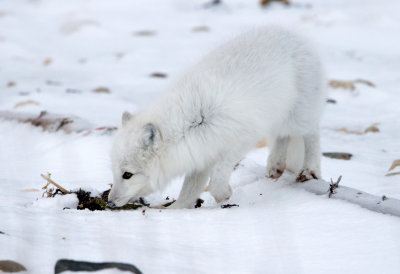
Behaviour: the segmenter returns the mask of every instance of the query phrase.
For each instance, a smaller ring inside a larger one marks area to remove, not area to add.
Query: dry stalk
[[[41,177],[45,179],[48,183],[52,184],[59,189],[65,194],[70,194],[71,192],[62,187],[58,184],[56,183],[51,179],[50,178],[50,174],[47,175],[49,176],[46,176],[42,174],[41,173]]]
[[[331,178],[331,182],[329,190],[329,197],[330,199],[332,195],[336,193],[337,192],[333,191],[339,187],[339,183],[341,180],[342,176],[339,176],[339,177],[336,183],[333,182]]]

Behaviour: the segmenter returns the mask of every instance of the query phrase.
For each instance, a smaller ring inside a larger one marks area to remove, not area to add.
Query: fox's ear
[[[122,125],[125,126],[127,122],[133,118],[133,115],[127,111],[125,111],[122,116]]]
[[[143,145],[146,149],[154,147],[160,139],[161,135],[160,131],[159,130],[156,126],[151,123],[147,123],[143,128],[142,137],[142,141]]]

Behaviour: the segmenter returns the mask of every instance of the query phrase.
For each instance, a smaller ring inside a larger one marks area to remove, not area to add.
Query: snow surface
[[[221,6],[204,8],[205,1],[163,0],[98,0],[94,1],[16,0],[0,2],[0,111],[38,112],[42,110],[65,115],[76,115],[97,126],[118,126],[123,110],[135,112],[147,106],[186,68],[215,46],[244,30],[266,24],[279,24],[300,31],[315,41],[325,62],[328,78],[343,80],[365,79],[374,82],[376,89],[358,83],[354,91],[330,89],[330,98],[337,100],[337,104],[328,104],[322,123],[322,150],[326,152],[348,152],[354,155],[350,161],[322,158],[323,177],[328,180],[343,175],[342,184],[377,195],[400,198],[400,176],[384,177],[393,160],[400,158],[400,121],[399,117],[400,87],[400,2],[395,0],[381,1],[309,0],[297,1],[289,8],[276,3],[263,10],[255,1],[225,0]],[[375,213],[348,203],[314,195],[281,182],[263,178],[268,148],[256,149],[250,153],[232,177],[233,195],[229,203],[240,204],[239,208],[221,209],[207,193],[203,193],[204,207],[193,210],[157,210],[114,212],[62,210],[64,206],[77,204],[74,196],[51,199],[42,198],[41,192],[26,191],[41,188],[45,183],[39,174],[51,171],[53,179],[67,189],[89,188],[96,192],[104,191],[112,181],[109,155],[112,139],[110,135],[75,133],[48,133],[28,125],[7,121],[0,121],[0,232],[0,258],[19,261],[32,273],[52,273],[56,260],[63,258],[90,261],[114,261],[134,264],[145,273],[400,273],[400,219],[392,216]],[[153,203],[161,203],[166,196],[177,197],[182,180],[177,179],[167,189],[148,198]],[[357,135],[336,131],[341,128],[361,131],[377,122],[380,132]],[[14,109],[15,104],[27,100],[35,100],[40,105],[27,105]],[[93,89],[104,86],[110,89],[110,94],[93,93]],[[156,72],[167,73],[167,78],[153,78],[148,75]],[[139,31],[154,31],[152,36],[134,35]],[[207,26],[209,31],[192,31],[198,26]],[[7,87],[8,82],[15,82],[15,86]]]

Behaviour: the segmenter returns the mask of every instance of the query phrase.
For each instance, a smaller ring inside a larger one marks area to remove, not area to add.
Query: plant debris
[[[43,66],[48,66],[53,62],[51,58],[46,58],[43,62]]]
[[[266,147],[267,145],[267,141],[265,138],[261,140],[257,143],[256,147],[259,148]]]
[[[48,189],[46,188],[50,185],[48,184],[52,184],[56,187],[64,194],[70,194],[71,192],[66,190],[62,187],[56,183],[50,178],[51,176],[51,175],[49,172],[47,176],[46,176],[42,174],[41,173],[41,177],[45,179],[48,183],[41,189]]]
[[[239,205],[235,204],[225,204],[221,205],[221,207],[222,209],[235,207],[239,207]]]
[[[7,83],[7,86],[8,88],[16,86],[16,83],[12,81],[11,81]]]
[[[332,195],[336,193],[335,190],[336,189],[339,187],[339,184],[341,180],[342,176],[339,176],[338,180],[337,180],[335,184],[331,178],[331,182],[329,190],[329,196],[327,197],[331,198]]]
[[[162,206],[164,207],[168,207],[173,204],[176,200],[172,200],[172,201],[167,203]]]
[[[341,152],[324,152],[323,155],[324,156],[329,158],[345,160],[350,160],[353,155],[349,153]]]
[[[357,79],[355,80],[346,81],[340,80],[331,80],[329,83],[330,87],[334,88],[335,89],[341,88],[342,89],[354,91],[356,88],[355,84],[359,83],[364,84],[371,87],[377,87],[372,82],[362,79]]]
[[[78,201],[78,205],[76,209],[80,210],[87,209],[92,211],[101,210],[135,210],[142,207],[151,207],[150,203],[146,202],[144,198],[140,197],[138,201],[124,205],[120,207],[112,206],[108,201],[108,196],[111,188],[103,192],[98,196],[92,196],[91,192],[80,189],[76,191],[68,191],[55,182],[50,178],[51,174],[49,172],[47,176],[41,174],[41,177],[45,179],[47,183],[43,188],[45,191],[41,197],[54,197],[58,195],[76,194]],[[174,200],[170,202],[163,205],[163,207],[167,207],[176,201]],[[200,206],[204,201],[199,198],[196,204]],[[56,188],[48,187],[53,184]],[[63,209],[69,209],[68,207]]]
[[[380,124],[379,123],[375,123],[373,124],[365,129],[366,130],[362,131],[348,130],[348,129],[344,127],[337,130],[337,131],[344,132],[350,134],[361,135],[365,134],[369,132],[374,132],[372,133],[380,132],[379,128],[376,126]]]
[[[14,105],[14,109],[24,106],[29,105],[40,105],[37,101],[31,100],[25,100],[27,101],[22,101],[17,103]]]
[[[261,0],[260,3],[261,6],[266,6],[272,2],[279,2],[285,5],[289,6],[291,4],[289,0]]]
[[[93,92],[98,93],[105,93],[109,94],[110,93],[110,89],[106,87],[98,87],[94,89],[93,88]]]
[[[194,207],[196,208],[200,208],[204,202],[204,200],[203,200],[199,198],[200,199],[197,199]]]
[[[400,166],[400,159],[396,160],[394,160],[391,166],[388,171],[390,171],[394,169],[399,166]]]
[[[14,121],[31,124],[33,126],[38,127],[42,127],[43,131],[52,132],[62,131],[68,134],[69,133],[76,132],[78,133],[92,128],[92,125],[87,121],[75,116],[70,117],[66,117],[58,114],[52,113],[45,111],[41,111],[39,114],[35,113],[15,112],[7,111],[0,111],[0,119],[6,119],[4,120]]]
[[[389,176],[400,175],[400,172],[390,172],[392,173],[388,173],[384,176]]]
[[[150,73],[150,77],[157,78],[167,78],[167,74],[159,72],[155,72],[151,74]]]

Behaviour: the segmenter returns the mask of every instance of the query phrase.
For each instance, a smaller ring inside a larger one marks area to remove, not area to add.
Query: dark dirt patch
[[[239,207],[239,205],[235,204],[223,204],[225,205],[221,205],[221,208],[225,209],[226,208]]]

